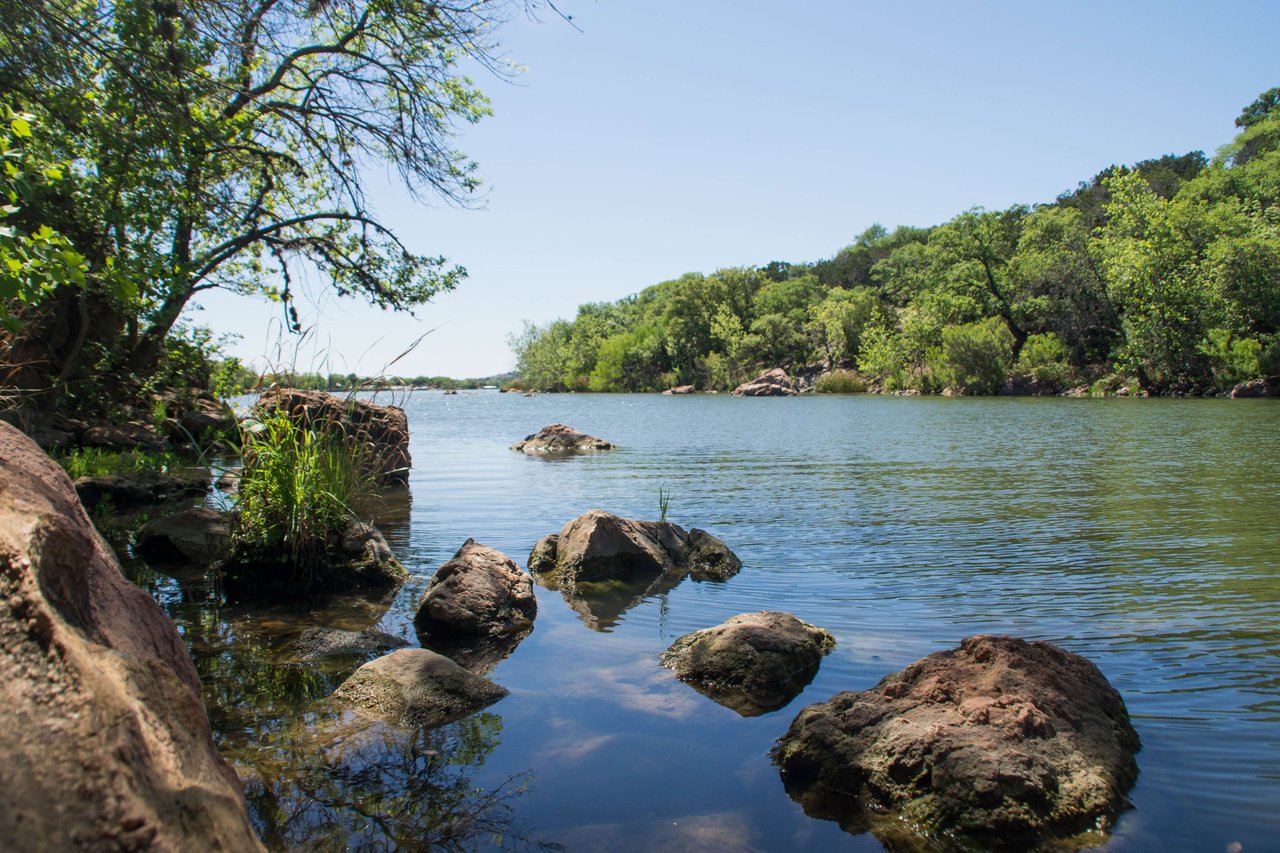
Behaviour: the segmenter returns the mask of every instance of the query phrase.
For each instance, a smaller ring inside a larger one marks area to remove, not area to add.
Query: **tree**
[[[379,307],[407,311],[457,284],[465,272],[441,258],[413,253],[369,208],[362,167],[388,163],[416,199],[434,196],[464,205],[478,185],[474,164],[452,146],[457,127],[487,115],[487,101],[458,68],[467,57],[505,74],[493,57],[494,27],[518,0],[466,0],[424,3],[413,0],[206,0],[184,3],[125,0],[104,4],[73,0],[0,0],[0,85],[19,106],[48,126],[63,159],[74,164],[62,193],[48,196],[38,213],[86,256],[89,270],[85,294],[55,293],[58,310],[31,313],[26,342],[38,341],[69,325],[90,344],[45,352],[44,376],[101,367],[144,374],[154,366],[164,340],[193,296],[212,287],[262,294],[283,304],[290,326],[298,325],[291,303],[293,278],[300,266],[317,268],[340,295],[356,295]],[[132,281],[137,291],[122,298],[110,281]],[[98,319],[83,321],[89,305]]]

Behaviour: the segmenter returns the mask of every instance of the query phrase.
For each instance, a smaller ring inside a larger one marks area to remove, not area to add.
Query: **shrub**
[[[178,459],[172,452],[154,452],[135,449],[120,451],[89,447],[84,447],[53,454],[53,458],[73,479],[84,476],[120,476],[136,479],[154,478],[171,473],[181,465]]]
[[[855,371],[846,369],[836,369],[824,373],[815,380],[815,391],[821,393],[858,393],[865,392],[867,384],[863,377]]]
[[[1012,356],[1013,336],[1002,319],[992,317],[979,322],[945,327],[942,331],[942,346],[929,360],[935,362],[934,376],[943,384],[971,394],[993,394],[998,391],[1007,375]]]
[[[1208,357],[1215,383],[1219,388],[1226,389],[1236,384],[1259,376],[1262,372],[1261,359],[1263,348],[1257,339],[1234,337],[1230,331],[1216,328],[1207,330],[1206,335],[1200,345],[1200,352]]]
[[[1024,344],[1014,370],[1021,375],[1029,376],[1039,383],[1061,386],[1068,384],[1072,377],[1073,371],[1067,359],[1067,348],[1055,333],[1050,332],[1046,334],[1034,334],[1029,336]]]

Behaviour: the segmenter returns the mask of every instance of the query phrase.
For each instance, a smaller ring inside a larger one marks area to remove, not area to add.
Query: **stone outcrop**
[[[1280,397],[1280,376],[1271,376],[1264,378],[1259,378],[1240,383],[1234,386],[1230,394],[1232,398],[1273,397]]]
[[[551,455],[594,452],[613,449],[614,445],[608,441],[588,435],[567,425],[557,423],[546,426],[539,431],[512,445],[511,449],[530,455]]]
[[[756,716],[782,708],[798,695],[817,673],[821,659],[836,645],[829,632],[782,612],[763,611],[735,616],[720,625],[685,635],[676,640],[661,657],[662,664],[673,670],[679,679],[715,701],[745,716]]]
[[[794,396],[799,393],[783,368],[775,368],[762,374],[755,379],[740,385],[732,391],[732,396]]]
[[[328,657],[346,655],[360,655],[389,651],[410,645],[406,639],[371,628],[358,631],[343,630],[334,628],[316,627],[304,630],[292,647],[295,653],[300,660],[317,660]]]
[[[410,574],[394,556],[381,533],[373,525],[353,520],[343,530],[332,534],[323,554],[318,555],[308,567],[296,567],[287,561],[287,555],[278,547],[233,540],[229,554],[221,564],[224,590],[231,600],[242,601],[300,598],[341,592],[382,590],[400,586]]]
[[[141,556],[151,561],[174,563],[211,564],[225,558],[228,552],[230,531],[228,522],[223,514],[205,507],[197,507],[147,522],[135,533],[135,550]]]
[[[150,596],[124,579],[110,549],[92,527],[67,476],[33,442],[7,425],[0,424],[0,686],[0,785],[6,803],[0,811],[0,836],[6,849],[18,851],[64,849],[261,850],[248,818],[237,778],[215,751],[194,665],[174,626]]]
[[[336,432],[369,455],[369,464],[384,486],[407,484],[411,465],[408,423],[404,410],[396,406],[379,405],[355,398],[342,398],[324,392],[289,389],[274,389],[261,395],[255,407],[260,412],[285,411],[296,424],[320,431]]]
[[[1136,778],[1138,740],[1120,696],[1091,662],[1050,644],[996,636],[966,638],[957,650],[935,653],[886,678],[869,691],[843,693],[801,711],[773,752],[787,788],[811,815],[835,819],[852,832],[870,829],[885,839],[918,826],[935,835],[952,835],[983,849],[1022,849],[1109,825],[1126,806],[1125,794]]]
[[[425,728],[436,727],[471,714],[501,699],[509,691],[486,679],[467,671],[446,657],[426,649],[410,648],[399,650],[363,665],[332,694],[331,700],[347,705],[366,715],[397,724]]]
[[[665,395],[690,395],[696,393],[696,388],[692,385],[678,385],[661,392]]]
[[[129,450],[133,449],[156,450],[162,448],[165,442],[164,437],[155,432],[150,426],[138,421],[115,424],[104,424],[87,427],[80,436],[80,442],[85,446],[116,450]]]
[[[119,475],[83,476],[74,480],[74,488],[82,504],[91,510],[105,499],[116,509],[162,502],[168,500],[205,494],[209,486],[209,478],[204,475],[181,477],[167,474],[143,480],[137,480]]]
[[[649,596],[668,591],[690,576],[699,581],[722,581],[734,576],[741,567],[741,562],[722,540],[696,527],[688,531],[670,522],[649,522],[623,518],[601,510],[592,510],[566,524],[559,533],[549,535],[536,542],[527,564],[539,582],[551,589],[558,589],[571,606],[580,613],[590,628],[601,630],[610,627],[629,608]]]
[[[503,659],[532,631],[536,607],[531,578],[519,569],[514,562],[501,552],[468,539],[455,555],[438,569],[420,599],[415,617],[415,626],[422,644],[449,657],[472,671],[487,671]]]

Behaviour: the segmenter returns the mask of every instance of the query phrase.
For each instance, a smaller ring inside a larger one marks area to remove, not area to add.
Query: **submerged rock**
[[[438,569],[420,599],[414,620],[422,645],[440,652],[466,668],[481,671],[489,669],[505,658],[532,630],[537,608],[531,579],[501,552],[468,539],[455,555]]]
[[[721,625],[688,634],[677,639],[661,657],[662,664],[673,670],[679,679],[715,701],[745,716],[756,716],[784,707],[809,684],[818,670],[821,658],[834,648],[836,642],[829,632],[782,612],[763,611],[734,616]]]
[[[397,724],[428,728],[442,725],[484,708],[507,695],[506,689],[464,669],[446,657],[426,649],[409,648],[399,650],[363,665],[332,694],[331,700],[347,705],[367,715]]]
[[[796,396],[798,392],[785,371],[781,368],[775,368],[762,374],[755,379],[740,385],[731,392],[733,396]]]
[[[772,753],[789,791],[811,815],[838,820],[850,832],[870,829],[888,840],[914,827],[930,836],[953,835],[986,849],[1018,849],[1108,826],[1126,806],[1125,794],[1136,779],[1138,740],[1120,696],[1091,662],[1050,644],[996,636],[976,636],[965,639],[957,650],[935,653],[886,678],[869,691],[843,693],[801,711]]]
[[[196,669],[173,623],[148,594],[125,579],[111,551],[93,529],[66,474],[28,438],[0,422],[0,677],[5,697],[0,706],[0,787],[6,799],[0,813],[0,846],[15,850],[95,849],[110,850],[259,850],[235,774],[215,751]]]
[[[528,566],[543,585],[560,591],[572,608],[582,614],[589,627],[599,630],[612,626],[620,615],[646,597],[668,591],[690,576],[699,581],[730,579],[741,567],[741,561],[720,539],[698,528],[687,531],[670,522],[649,522],[623,518],[601,510],[592,510],[567,523],[561,531],[539,540],[529,558]]]
[[[546,426],[539,431],[514,444],[511,449],[530,455],[549,455],[602,451],[611,449],[615,446],[607,441],[586,434],[569,426],[557,423]]]
[[[304,630],[293,647],[295,653],[301,660],[314,660],[332,656],[365,654],[388,651],[410,645],[406,639],[370,628],[358,631],[350,631],[332,628],[317,627]]]
[[[135,538],[135,551],[147,560],[176,563],[210,564],[225,558],[228,552],[230,531],[228,522],[223,514],[205,507],[198,507],[150,521],[137,531]]]

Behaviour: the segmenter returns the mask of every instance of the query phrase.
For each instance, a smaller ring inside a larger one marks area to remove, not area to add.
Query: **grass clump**
[[[87,476],[120,476],[132,479],[153,479],[172,473],[180,467],[180,462],[173,453],[166,451],[147,451],[136,448],[124,451],[90,447],[82,447],[63,452],[55,453],[53,457],[72,479]]]
[[[866,391],[867,384],[864,378],[857,371],[846,369],[835,369],[818,376],[814,384],[814,390],[819,393],[861,393]]]

